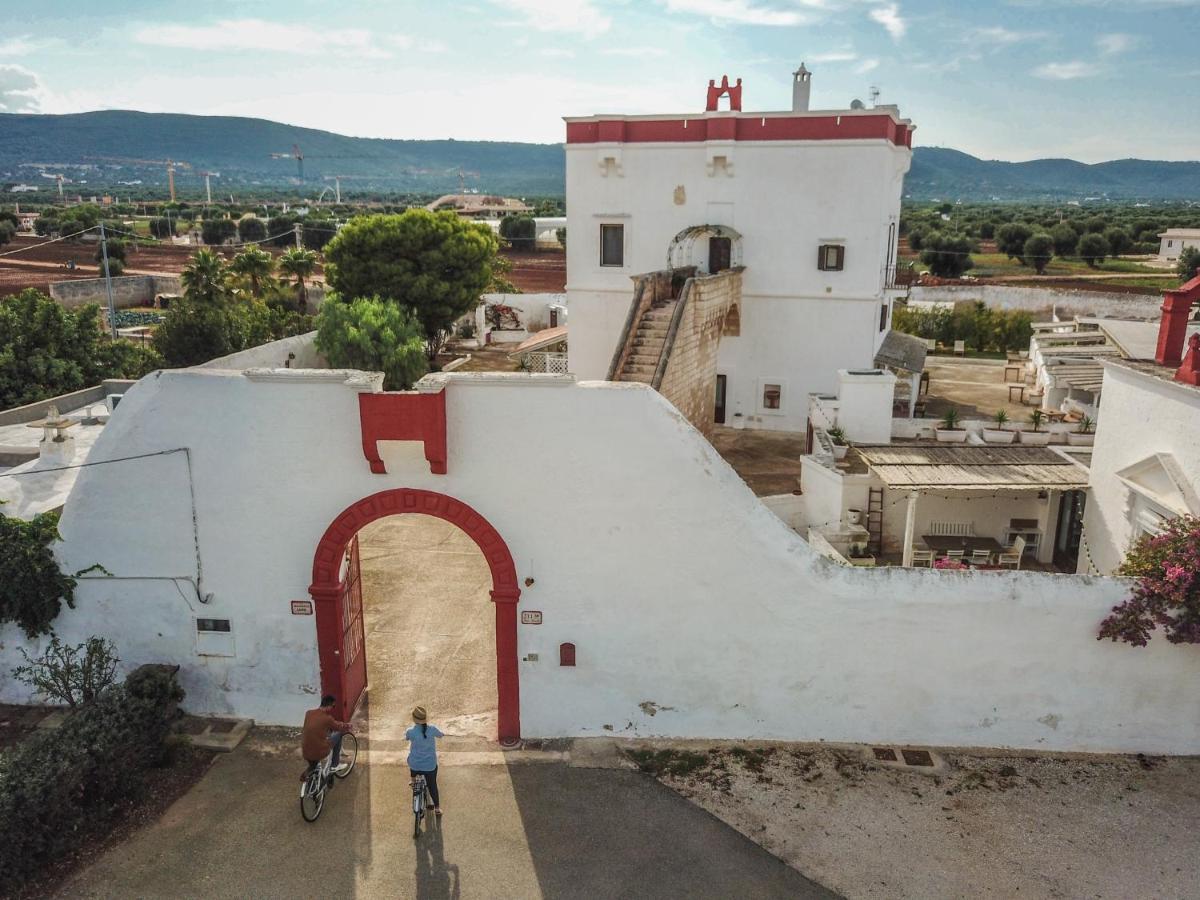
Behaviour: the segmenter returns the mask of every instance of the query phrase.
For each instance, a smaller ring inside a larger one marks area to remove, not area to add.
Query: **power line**
[[[54,243],[83,235],[89,232],[98,230],[99,225],[87,228],[75,233],[45,240],[39,243],[24,247],[0,253],[0,258],[13,255],[42,247],[48,244]]]

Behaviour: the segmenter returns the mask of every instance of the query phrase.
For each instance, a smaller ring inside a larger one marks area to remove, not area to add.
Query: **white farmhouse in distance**
[[[802,65],[794,74],[792,109],[767,112],[743,112],[740,82],[709,83],[706,111],[663,115],[600,115],[566,118],[567,288],[571,311],[570,370],[581,379],[643,380],[659,388],[669,349],[661,351],[653,336],[669,327],[670,309],[689,266],[699,276],[743,268],[741,283],[724,286],[719,301],[704,293],[707,328],[722,317],[721,338],[709,386],[709,420],[754,428],[800,431],[806,427],[809,394],[834,390],[838,370],[870,369],[890,325],[892,300],[904,291],[895,269],[903,177],[910,167],[913,126],[891,106],[810,111],[811,73]],[[642,313],[635,314],[643,278],[652,272],[664,276]],[[704,427],[678,398],[663,390],[697,426]],[[620,356],[627,338],[630,355]]]
[[[1200,229],[1183,229],[1169,229],[1159,234],[1160,240],[1159,258],[1163,260],[1177,260],[1185,248],[1200,248]]]

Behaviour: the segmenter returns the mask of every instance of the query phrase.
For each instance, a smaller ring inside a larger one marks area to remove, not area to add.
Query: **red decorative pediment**
[[[378,442],[383,440],[406,441],[422,441],[431,472],[437,474],[447,474],[447,451],[445,393],[443,389],[435,393],[359,393],[360,419],[363,451],[373,473],[386,474],[385,465],[379,453]]]

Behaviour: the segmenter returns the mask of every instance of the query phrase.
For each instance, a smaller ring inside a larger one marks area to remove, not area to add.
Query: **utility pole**
[[[299,221],[294,224],[295,246],[298,250],[302,248],[302,225]]]
[[[111,338],[117,340],[117,329],[115,313],[115,305],[110,272],[105,225],[101,221],[100,226],[100,235],[103,267],[107,293]]]

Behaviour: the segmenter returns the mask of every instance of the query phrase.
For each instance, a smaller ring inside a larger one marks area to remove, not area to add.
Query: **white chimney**
[[[793,74],[793,91],[792,112],[805,112],[809,111],[812,72],[808,71],[803,63]]]

